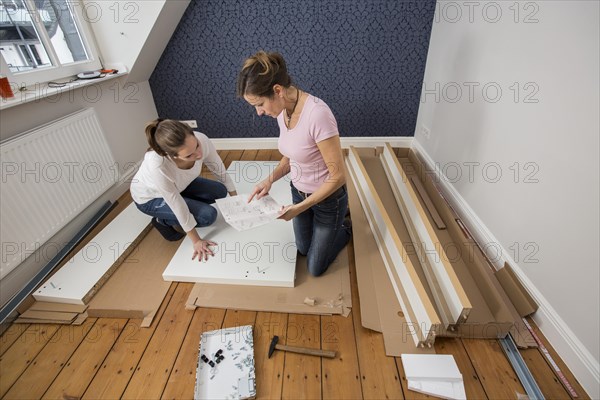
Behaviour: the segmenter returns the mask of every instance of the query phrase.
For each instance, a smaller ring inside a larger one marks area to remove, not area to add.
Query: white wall
[[[149,34],[165,4],[165,0],[159,0],[136,2],[120,0],[110,1],[102,1],[84,0],[84,15],[89,22],[96,37],[101,54],[105,65],[123,63],[130,71],[146,41]]]
[[[147,147],[144,130],[145,123],[156,118],[157,114],[152,95],[148,82],[136,83],[125,83],[126,76],[95,85],[93,89],[87,88],[77,89],[70,94],[63,93],[61,97],[50,97],[12,107],[1,111],[0,126],[0,140],[4,140],[41,125],[81,109],[91,107],[95,109],[109,145],[124,181],[121,185],[117,184],[62,230],[50,239],[51,244],[25,259],[24,262],[0,281],[0,305],[4,304],[16,293],[52,258],[59,247],[55,243],[66,244],[87,223],[106,201],[114,201],[128,189],[126,174],[135,172],[135,167],[128,170],[128,166],[141,160]]]
[[[128,174],[133,174],[135,169],[126,167],[141,160],[147,146],[143,129],[147,122],[157,117],[157,112],[149,85],[148,80],[185,10],[190,0],[159,0],[135,2],[121,0],[111,1],[86,1],[83,9],[84,18],[90,23],[105,66],[119,68],[123,64],[129,72],[127,76],[63,94],[16,106],[2,111],[0,122],[0,140],[4,140],[83,108],[92,106],[96,111],[123,179],[52,238],[47,246],[32,255],[0,281],[0,305],[4,304],[20,290],[55,254],[59,244],[67,243],[87,223],[106,201],[114,201],[128,189]]]
[[[139,82],[148,80],[185,10],[189,4],[190,0],[157,0],[134,2],[127,0],[104,1],[90,0],[84,0],[84,9],[97,41],[105,66],[115,65],[124,64],[130,73],[128,78],[129,82]]]
[[[451,181],[454,189],[470,208],[485,237],[497,241],[489,250],[501,248],[502,254],[496,260],[498,266],[506,259],[514,265],[542,306],[536,317],[544,332],[585,386],[592,398],[600,398],[598,386],[600,277],[599,238],[599,108],[599,48],[599,5],[598,1],[492,2],[455,2],[439,1],[432,33],[415,136],[418,143]],[[423,134],[422,125],[430,129],[429,139]]]

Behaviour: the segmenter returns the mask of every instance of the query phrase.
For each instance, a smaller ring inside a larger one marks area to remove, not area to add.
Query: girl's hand
[[[265,180],[256,185],[254,189],[254,190],[250,195],[248,199],[248,203],[256,196],[257,200],[269,194],[272,184],[269,180]]]
[[[301,210],[296,206],[298,205],[290,205],[286,206],[282,206],[278,219],[283,219],[281,220],[289,221],[301,213]]]
[[[203,261],[201,259],[208,260],[209,255],[214,257],[214,253],[209,246],[216,246],[217,243],[207,240],[197,240],[193,245],[193,252],[192,261],[198,256],[198,261]]]

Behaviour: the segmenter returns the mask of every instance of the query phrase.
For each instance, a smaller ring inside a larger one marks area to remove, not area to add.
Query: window
[[[27,86],[72,76],[80,72],[99,69],[101,65],[89,26],[83,17],[83,8],[79,0],[0,0],[0,51],[2,58],[2,66],[0,74],[7,76],[11,82]]]

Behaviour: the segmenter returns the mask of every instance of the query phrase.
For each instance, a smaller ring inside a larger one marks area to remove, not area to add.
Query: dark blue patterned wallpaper
[[[151,77],[150,83],[160,118],[197,119],[199,130],[214,138],[237,137],[270,137],[279,135],[276,120],[269,117],[257,117],[250,105],[235,96],[236,77],[244,59],[259,50],[278,51],[285,57],[292,79],[304,90],[324,100],[335,114],[342,136],[413,136],[415,127],[435,5],[435,0],[414,1],[380,0],[236,0],[192,0]]]

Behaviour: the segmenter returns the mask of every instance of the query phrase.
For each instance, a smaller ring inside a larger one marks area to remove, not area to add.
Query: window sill
[[[49,87],[47,82],[42,84],[33,86],[28,90],[20,92],[16,92],[13,97],[8,99],[0,98],[0,110],[4,110],[16,106],[54,96],[59,96],[64,92],[68,92],[78,88],[104,83],[104,82],[127,75],[127,71],[114,74],[109,74],[101,78],[81,80],[77,80],[59,88]]]

